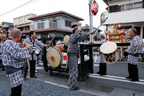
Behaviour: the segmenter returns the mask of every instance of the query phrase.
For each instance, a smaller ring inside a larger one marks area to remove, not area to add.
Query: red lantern
[[[123,34],[124,35],[126,35],[125,31]]]
[[[107,35],[108,34],[108,30],[106,30],[105,35]]]
[[[121,24],[118,24],[118,28],[121,28]]]
[[[98,11],[98,5],[96,1],[94,1],[91,5],[91,13],[94,15],[96,15]]]

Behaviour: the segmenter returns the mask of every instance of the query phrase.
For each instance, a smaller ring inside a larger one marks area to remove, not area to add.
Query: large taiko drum
[[[119,58],[117,52],[116,53],[117,46],[115,42],[111,42],[110,41],[103,43],[100,47],[100,51],[103,53],[104,61],[109,64],[111,64],[116,63]]]
[[[63,45],[56,45],[58,46],[51,47],[47,52],[47,57],[46,55],[47,59],[47,60],[50,66],[55,68],[60,66],[60,64],[62,60],[62,55],[63,49],[64,51]]]

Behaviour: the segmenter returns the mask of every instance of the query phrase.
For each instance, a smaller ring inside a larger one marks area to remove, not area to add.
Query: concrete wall
[[[111,13],[107,13],[106,12],[105,17],[108,17],[107,21],[103,24],[111,24],[120,23],[124,23],[139,22],[144,22],[144,9],[136,9],[134,10],[124,11]]]
[[[14,23],[14,25],[19,25],[29,23],[33,22],[32,21],[27,19],[30,17],[36,16],[36,14],[26,14],[28,15],[21,16],[13,19]]]

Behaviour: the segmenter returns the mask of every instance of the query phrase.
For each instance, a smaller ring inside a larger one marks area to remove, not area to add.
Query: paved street
[[[50,73],[43,70],[43,68],[42,64],[40,65],[36,68],[38,72],[37,74],[36,72],[36,76],[38,76],[38,79],[33,79],[29,78],[29,74],[28,73],[28,77],[23,85],[23,87],[22,96],[144,96],[144,91],[139,91],[139,89],[129,89],[130,86],[137,87],[142,87],[143,89],[144,83],[143,76],[142,77],[143,74],[141,73],[141,80],[143,80],[139,83],[140,82],[129,82],[129,81],[124,79],[124,75],[125,77],[127,75],[126,70],[127,72],[127,65],[128,64],[119,62],[119,63],[111,65],[108,65],[108,75],[104,76],[100,76],[96,74],[92,74],[86,81],[79,82],[79,84],[78,84],[81,89],[82,90],[76,91],[69,90],[68,86],[67,88],[68,82],[68,75],[69,74],[65,73],[54,72],[53,76],[50,76]],[[4,72],[0,70],[0,96],[9,96],[10,92],[10,87],[7,79]],[[98,65],[95,65],[95,72],[99,71],[98,70]],[[143,67],[142,63],[139,67]],[[143,68],[141,68],[141,72],[144,70],[143,69]],[[125,84],[126,86],[126,87],[124,86]]]
[[[128,64],[125,58],[123,61],[120,61],[116,63],[112,64],[107,64],[107,75],[115,76],[126,77],[128,76]],[[140,79],[144,79],[144,62],[139,62],[138,66],[139,76]],[[95,73],[99,71],[99,66],[98,68],[99,64],[95,64],[94,67]]]
[[[60,81],[59,84],[49,81],[45,81],[41,79],[48,78],[50,77],[45,77],[41,78],[43,75],[40,76],[40,72],[39,74],[36,75],[40,78],[38,79],[32,79],[28,78],[26,79],[24,85],[23,83],[23,87],[22,96],[95,96],[97,95],[89,94],[89,92],[83,91],[82,90],[78,91],[73,91],[69,90],[67,86],[61,85]],[[0,71],[0,96],[9,96],[10,92],[10,88],[7,78],[5,76],[5,72]],[[51,79],[56,79],[52,77]],[[58,79],[57,81],[59,81]]]

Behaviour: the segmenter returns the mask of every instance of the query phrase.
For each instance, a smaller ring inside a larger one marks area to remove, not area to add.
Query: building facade
[[[29,31],[30,29],[30,27],[29,27],[32,21],[27,19],[34,16],[36,16],[36,14],[31,14],[33,13],[25,15],[18,17],[17,17],[13,19],[14,24],[14,28],[15,27],[21,30],[22,31]]]
[[[31,31],[35,31],[37,33],[37,37],[38,39],[42,37],[56,36],[63,36],[69,34],[71,34],[72,33],[71,28],[71,27],[73,24],[77,24],[78,21],[82,21],[85,20],[81,18],[72,14],[68,13],[64,11],[56,11],[58,12],[54,12],[41,15],[35,16],[28,18],[28,19],[32,21],[30,25],[30,30],[28,31],[23,31],[23,34],[27,35],[25,36],[28,37],[28,33]]]
[[[120,28],[125,28],[123,29],[127,30],[132,27],[135,27],[137,29],[138,33],[139,36],[140,34],[140,37],[144,39],[144,0],[102,0],[109,6],[105,9],[107,9],[107,12],[102,13],[101,16],[101,21],[102,21],[107,17],[108,17],[107,21],[103,24],[106,25],[106,29],[110,31],[112,31],[111,27],[113,24],[117,24],[121,23],[122,27]],[[128,34],[127,32],[127,34],[126,37]]]

